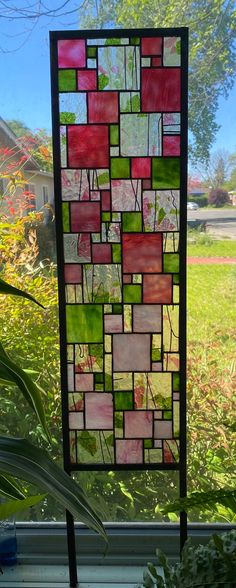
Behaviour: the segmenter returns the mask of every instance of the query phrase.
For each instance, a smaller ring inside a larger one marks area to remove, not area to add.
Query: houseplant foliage
[[[163,567],[164,579],[160,575],[157,569],[152,563],[148,563],[147,568],[144,573],[143,587],[148,588],[234,588],[236,575],[236,531],[232,530],[219,536],[214,534],[206,546],[200,545],[196,547],[191,544],[191,540],[187,541],[183,550],[181,562],[171,567],[165,555],[159,550],[157,550],[157,565]]]
[[[106,538],[106,534],[102,524],[96,514],[90,506],[82,489],[62,470],[51,460],[45,451],[34,446],[26,440],[0,436],[0,468],[2,472],[30,482],[47,491],[77,518]],[[28,373],[18,366],[8,355],[0,343],[0,379],[11,384],[16,384],[23,394],[39,421],[48,440],[51,440],[45,416],[40,390]],[[0,518],[6,517],[36,503],[46,495],[23,498],[19,494],[15,501],[7,505],[0,505]],[[21,296],[33,300],[30,295],[11,286],[1,278],[0,283],[0,293]],[[2,494],[11,494],[13,489],[16,495],[21,492],[12,479],[6,479],[3,475],[0,479],[3,489]],[[8,492],[6,482],[11,488]]]

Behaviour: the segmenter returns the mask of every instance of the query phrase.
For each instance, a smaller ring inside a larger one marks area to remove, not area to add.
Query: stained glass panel
[[[180,316],[179,302],[184,285],[179,277],[184,261],[184,247],[179,247],[186,228],[180,216],[185,196],[186,156],[183,140],[183,123],[186,106],[183,90],[184,71],[182,37],[163,30],[156,35],[139,31],[135,36],[117,32],[117,38],[88,34],[56,38],[55,45],[57,62],[54,133],[60,137],[60,154],[55,139],[57,163],[60,157],[60,178],[56,162],[59,266],[63,269],[60,285],[65,289],[65,295],[60,291],[62,324],[65,328],[62,340],[62,357],[67,350],[67,379],[63,386],[63,401],[70,454],[69,459],[71,469],[102,466],[106,469],[126,467],[179,467],[179,456],[181,399],[185,393],[180,389],[181,357],[181,320],[184,328],[185,316]]]

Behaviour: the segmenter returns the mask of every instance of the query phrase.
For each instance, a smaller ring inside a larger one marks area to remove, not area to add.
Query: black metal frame
[[[188,30],[185,26],[180,28],[132,29],[127,29],[56,31],[50,32],[51,74],[52,115],[54,169],[55,207],[57,234],[58,286],[59,292],[60,345],[62,404],[63,453],[65,471],[69,474],[74,471],[97,470],[111,470],[115,471],[128,470],[179,470],[179,488],[181,497],[185,497],[187,489],[187,475],[186,418],[186,246],[187,224],[187,125],[188,65]],[[65,39],[70,40],[80,38],[118,38],[127,36],[132,37],[172,36],[181,38],[181,158],[180,181],[180,230],[179,234],[180,272],[180,293],[179,312],[180,334],[180,388],[181,392],[180,405],[180,463],[162,464],[147,464],[127,465],[107,464],[89,465],[83,464],[74,466],[70,464],[69,429],[67,403],[67,376],[65,298],[64,266],[63,262],[64,256],[62,240],[59,238],[62,234],[61,191],[60,171],[61,167],[60,160],[59,110],[58,97],[58,78],[57,41]],[[73,516],[67,511],[66,515],[67,523],[67,534],[69,561],[70,587],[77,587],[77,575],[74,521]],[[185,512],[180,512],[180,545],[182,549],[187,537],[187,516]]]

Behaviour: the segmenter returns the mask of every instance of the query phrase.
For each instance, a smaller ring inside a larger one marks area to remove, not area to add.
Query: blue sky
[[[1,50],[0,55],[1,86],[0,99],[0,115],[5,119],[19,119],[26,123],[31,129],[44,128],[51,130],[50,92],[49,43],[48,30],[71,29],[77,28],[77,14],[59,19],[42,18],[35,27],[27,39],[28,33],[17,36],[25,27],[24,21],[0,21]],[[217,123],[221,126],[212,150],[223,149],[232,152],[236,150],[236,119],[235,115],[236,93],[236,82],[227,100],[221,97],[217,114]],[[73,8],[78,2],[72,2]],[[22,47],[16,50],[23,43]]]

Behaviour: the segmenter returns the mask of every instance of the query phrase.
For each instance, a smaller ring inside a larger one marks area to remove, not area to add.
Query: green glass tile
[[[132,409],[133,407],[133,393],[131,392],[125,392],[121,391],[123,392],[115,392],[115,410],[123,410]]]
[[[111,45],[112,46],[116,46],[121,44],[121,39],[119,38],[108,38],[110,39],[106,39],[105,44],[107,46]]]
[[[71,70],[67,69],[69,70],[60,70],[58,73],[58,79],[59,91],[76,91],[76,70]]]
[[[99,344],[90,344],[89,347],[89,355],[98,358],[103,359],[103,345]]]
[[[153,447],[153,443],[152,439],[144,439],[144,448],[147,449],[151,449]]]
[[[121,412],[116,412],[114,416],[114,419],[115,427],[119,428],[123,428],[123,413]]]
[[[179,373],[174,373],[173,376],[173,391],[179,391],[180,383],[180,378]]]
[[[105,373],[105,391],[111,391],[113,390],[112,379],[112,375],[107,373]]]
[[[118,158],[111,158],[111,178],[115,179],[124,178],[122,179],[130,178],[130,159],[128,158],[120,158],[116,157]]]
[[[87,57],[90,58],[96,58],[97,54],[97,48],[95,47],[90,46],[88,47],[87,48]]]
[[[121,261],[121,246],[122,245],[114,243],[116,244],[112,244],[112,259],[113,263],[120,263]]]
[[[123,288],[123,299],[125,303],[141,303],[142,293],[142,289],[141,285],[124,285]]]
[[[110,182],[109,174],[109,170],[104,172],[99,175],[98,174],[97,181],[99,189],[103,189],[104,185]]]
[[[102,212],[102,221],[105,222],[110,222],[111,220],[111,213],[109,212]]]
[[[130,40],[130,44],[133,45],[140,45],[140,37],[131,37]]]
[[[164,420],[172,420],[172,411],[163,411],[163,416]]]
[[[152,351],[152,360],[153,362],[160,361],[161,359],[161,349],[155,348],[153,348]]]
[[[95,391],[104,391],[104,384],[102,383],[97,383],[99,384],[95,384]]]
[[[103,313],[101,305],[94,304],[66,305],[66,320],[67,342],[72,343],[103,342]]]
[[[178,189],[180,186],[180,159],[176,157],[166,157],[164,158],[153,158],[152,163],[152,189]]]
[[[174,274],[173,277],[173,284],[175,285],[179,284],[179,274]]]
[[[113,145],[118,145],[119,143],[119,126],[117,125],[112,124],[111,126],[110,124],[110,144]]]
[[[112,307],[112,312],[115,314],[122,314],[122,312],[123,308],[121,304],[113,304]]]
[[[65,232],[70,232],[70,224],[69,211],[69,203],[64,203],[66,202],[62,203],[62,212],[63,230]]]
[[[104,378],[103,373],[96,373],[94,377],[95,379],[95,383],[103,383]]]
[[[122,217],[122,226],[123,232],[141,232],[142,230],[142,213],[140,212],[123,212]]]
[[[76,114],[71,112],[61,112],[60,115],[60,124],[72,124],[76,123]]]
[[[131,101],[131,112],[140,112],[140,94],[136,94],[132,96]]]
[[[99,90],[104,90],[109,83],[109,77],[106,75],[102,73],[103,74],[99,74],[98,79],[98,86]]]
[[[163,255],[163,265],[164,273],[177,273],[179,270],[179,255],[175,253],[168,253]]]

